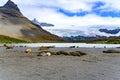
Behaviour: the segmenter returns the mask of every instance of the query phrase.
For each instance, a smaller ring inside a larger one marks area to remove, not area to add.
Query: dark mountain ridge
[[[116,29],[111,29],[113,30],[105,29],[99,29],[100,32],[102,32],[110,34],[116,34],[120,32],[120,29],[118,28]]]

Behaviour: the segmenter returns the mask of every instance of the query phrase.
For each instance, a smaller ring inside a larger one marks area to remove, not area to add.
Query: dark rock
[[[75,46],[71,46],[68,48],[75,48]]]
[[[6,49],[13,49],[13,46],[6,46]]]
[[[3,7],[6,8],[10,8],[15,10],[20,11],[18,7],[13,1],[9,0],[8,1]]]
[[[120,32],[120,29],[118,28],[116,29],[111,30],[105,29],[99,29],[100,33],[101,32],[112,34],[116,34]]]

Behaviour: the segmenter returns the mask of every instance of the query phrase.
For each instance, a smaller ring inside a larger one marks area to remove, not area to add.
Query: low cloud
[[[31,20],[37,17],[38,21],[43,22],[53,23],[56,26],[53,28],[63,28],[70,29],[68,28],[77,29],[86,29],[86,27],[82,27],[82,26],[97,25],[106,25],[104,24],[111,25],[120,25],[120,4],[119,6],[120,2],[119,0],[86,0],[69,0],[71,1],[65,0],[32,0],[23,0],[25,1],[17,0],[11,0],[13,1],[17,4],[23,14]],[[74,16],[67,16],[71,13],[70,12],[74,14],[82,12],[88,12],[88,13],[82,16],[72,15]],[[59,11],[59,9],[63,9],[63,11],[66,10],[68,15],[66,15],[62,12]],[[0,4],[3,5],[8,0],[1,0]],[[117,15],[119,16],[116,16]]]

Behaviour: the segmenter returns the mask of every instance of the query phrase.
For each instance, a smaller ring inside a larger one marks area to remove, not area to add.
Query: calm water
[[[120,44],[93,44],[79,43],[31,43],[29,44],[13,44],[16,46],[21,46],[19,45],[30,47],[35,47],[46,46],[50,46],[61,47],[65,47],[76,46],[90,48],[94,47],[98,48],[102,48],[106,47],[107,48],[111,48],[120,47]]]

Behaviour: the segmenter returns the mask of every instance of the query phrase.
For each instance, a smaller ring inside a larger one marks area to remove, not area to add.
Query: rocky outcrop
[[[2,7],[12,9],[16,10],[20,12],[19,8],[18,7],[15,3],[10,0],[8,0],[8,2]]]

